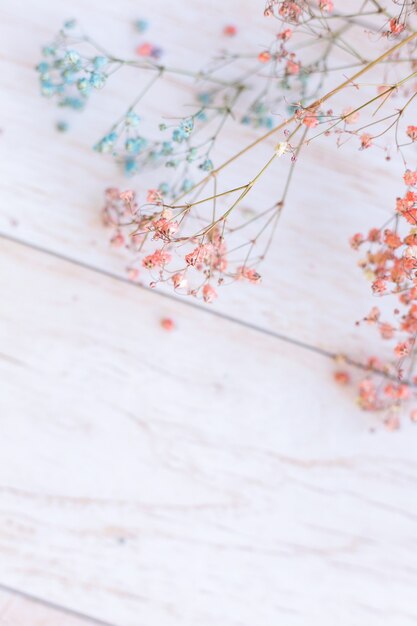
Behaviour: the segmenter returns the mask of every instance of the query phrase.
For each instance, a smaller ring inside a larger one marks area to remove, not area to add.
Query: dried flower
[[[270,52],[266,51],[264,51],[258,54],[258,60],[262,63],[267,63],[271,60],[271,56]]]
[[[170,318],[163,318],[160,322],[161,327],[165,330],[169,332],[175,329],[175,325],[174,321]]]
[[[334,379],[338,384],[342,385],[346,385],[350,383],[351,382],[351,378],[348,372],[340,370],[339,370],[335,372],[334,373]]]
[[[203,286],[202,294],[203,292],[203,298],[206,303],[211,303],[217,298],[217,294],[213,287],[211,285],[207,284]]]
[[[407,128],[406,132],[409,137],[410,137],[412,141],[416,141],[417,139],[417,126],[411,125],[410,124]]]
[[[330,13],[333,12],[334,8],[333,0],[320,0],[319,5],[320,10],[324,12]]]
[[[225,36],[232,37],[236,36],[237,32],[237,27],[234,25],[228,24],[230,25],[226,25],[223,29],[223,33]]]

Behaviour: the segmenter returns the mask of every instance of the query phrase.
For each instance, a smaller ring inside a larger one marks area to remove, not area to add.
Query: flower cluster
[[[359,405],[366,410],[385,411],[387,428],[397,428],[399,407],[414,398],[417,379],[413,373],[417,333],[417,169],[404,152],[417,146],[417,127],[415,118],[405,122],[417,95],[415,54],[417,49],[416,6],[412,0],[366,0],[355,3],[356,10],[337,0],[268,0],[264,11],[274,29],[269,45],[241,54],[224,50],[199,73],[161,63],[162,48],[144,41],[134,45],[135,59],[124,59],[105,53],[72,22],[66,24],[52,45],[45,47],[38,69],[43,96],[56,97],[59,105],[81,110],[92,92],[103,87],[114,72],[129,66],[148,73],[151,78],[123,115],[95,145],[95,151],[109,154],[129,177],[141,172],[145,187],[137,192],[108,188],[103,213],[105,224],[112,228],[111,243],[130,252],[129,278],[140,281],[148,272],[150,285],[169,284],[178,292],[213,302],[221,285],[240,280],[255,284],[260,282],[259,265],[268,251],[293,179],[294,167],[305,144],[320,138],[335,138],[339,147],[352,138],[360,151],[378,148],[383,157],[391,160],[394,149],[404,164],[405,192],[396,200],[393,218],[381,228],[374,228],[365,236],[356,233],[350,243],[355,250],[367,250],[360,264],[377,298],[393,293],[398,301],[389,321],[376,306],[361,323],[375,326],[384,340],[394,342],[389,364],[373,356],[365,366],[366,376],[359,384]],[[183,80],[193,80],[194,102],[186,116],[171,115],[172,124],[160,119],[156,136],[144,129],[140,105],[155,83],[171,73]],[[259,208],[245,217],[241,204],[279,157],[288,162],[282,190],[267,209]],[[224,185],[222,174],[231,164],[274,135],[276,143],[251,179],[231,189]],[[252,127],[257,134],[253,141],[219,165],[214,150],[226,124],[233,121]],[[350,35],[353,29],[366,33],[366,46],[374,45],[375,53],[364,52]],[[148,184],[144,170],[161,166],[163,173],[156,184]],[[218,35],[238,41],[236,27],[229,24]],[[350,374],[339,369],[334,378],[341,384],[349,384]],[[134,29],[142,35],[149,28],[146,20],[136,20]],[[363,75],[371,73],[371,82],[362,82]]]
[[[371,281],[372,292],[381,297],[391,294],[395,295],[396,301],[391,320],[384,320],[379,307],[374,306],[370,312],[363,320],[366,324],[375,326],[383,340],[392,341],[392,360],[385,364],[375,357],[371,358],[368,364],[369,369],[378,375],[382,373],[389,376],[390,380],[380,383],[369,375],[359,383],[359,405],[366,410],[383,411],[388,414],[387,425],[391,428],[393,421],[393,415],[397,415],[400,407],[407,401],[417,400],[417,375],[413,373],[416,352],[417,326],[417,189],[417,170],[406,169],[402,179],[406,188],[402,196],[396,199],[394,216],[381,228],[372,228],[366,236],[358,233],[353,236],[350,242],[353,249],[366,251],[359,264],[367,279]],[[406,128],[406,135],[415,141],[414,126],[410,125]],[[414,408],[411,415],[417,415]]]
[[[168,168],[175,169],[184,164],[189,171],[191,164],[196,163],[199,169],[210,172],[213,168],[212,162],[208,157],[209,151],[204,144],[196,146],[191,143],[191,135],[197,123],[207,121],[208,117],[204,108],[200,108],[197,112],[182,120],[172,129],[162,122],[159,126],[159,131],[170,131],[170,138],[158,140],[151,140],[140,132],[140,116],[131,109],[93,148],[100,153],[110,153],[123,168],[125,173],[130,176],[135,174],[150,165],[162,165]],[[193,184],[192,180],[184,176],[178,191],[186,192]],[[160,192],[165,196],[170,190],[168,183],[161,183]]]
[[[159,283],[170,283],[177,292],[201,298],[208,303],[213,302],[217,297],[217,288],[227,280],[243,280],[257,284],[262,279],[255,269],[246,264],[235,264],[231,263],[224,235],[225,227],[216,225],[187,235],[184,226],[190,210],[189,206],[174,206],[165,204],[158,190],[150,189],[147,194],[146,202],[139,206],[135,192],[131,190],[121,192],[115,188],[106,189],[103,217],[104,224],[112,228],[113,232],[111,239],[112,244],[117,247],[125,246],[132,255],[132,260],[127,269],[129,277],[133,280],[139,280],[143,269],[148,271],[150,278],[150,286],[154,287]]]
[[[77,110],[83,109],[88,98],[92,91],[101,89],[105,86],[111,66],[110,58],[99,54],[89,56],[83,55],[80,51],[70,45],[71,38],[70,34],[76,27],[76,22],[70,21],[65,23],[56,40],[52,44],[42,47],[43,60],[37,66],[42,95],[49,98],[56,97],[59,106],[71,108]]]

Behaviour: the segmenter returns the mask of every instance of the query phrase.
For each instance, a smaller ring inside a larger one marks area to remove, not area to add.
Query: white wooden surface
[[[125,262],[109,247],[97,212],[103,187],[117,180],[111,165],[92,153],[89,147],[123,107],[124,95],[112,88],[74,124],[74,133],[58,137],[50,121],[61,116],[38,97],[34,67],[40,45],[49,39],[64,18],[74,15],[95,32],[124,47],[132,18],[149,17],[155,25],[155,39],[181,58],[184,29],[193,39],[193,50],[206,54],[205,38],[217,36],[221,3],[175,3],[122,1],[117,4],[89,1],[26,3],[8,0],[1,8],[1,134],[0,231],[22,243],[0,238],[0,415],[3,434],[0,445],[0,584],[116,625],[211,626],[277,626],[399,626],[417,623],[416,582],[416,431],[406,420],[400,432],[369,431],[376,423],[357,409],[349,392],[332,384],[332,361],[240,324],[124,283],[71,262],[76,261],[122,276]],[[330,148],[311,147],[303,167],[308,180],[321,182],[320,193],[313,194],[308,186],[297,186],[264,274],[264,285],[225,293],[217,311],[325,349],[361,354],[363,338],[352,325],[368,308],[370,300],[345,242],[349,235],[384,213],[392,175],[379,160],[369,164],[365,181],[360,160]],[[5,595],[0,597],[0,625],[77,624],[76,618]],[[231,18],[223,21],[254,22],[257,41],[268,40],[258,6],[229,0]],[[159,327],[161,316],[175,319],[178,330],[169,334]],[[230,154],[238,140],[231,129],[223,149]],[[323,161],[333,168],[333,177],[321,177]],[[199,37],[189,28],[201,14]],[[322,201],[343,194],[343,204]],[[307,228],[314,236],[299,243]],[[244,41],[252,41],[252,33],[243,32]]]
[[[28,596],[2,589],[0,591],[0,622],[1,626],[38,626],[106,626],[106,624],[93,619],[89,619],[78,615],[74,612],[61,609]]]
[[[4,173],[0,183],[3,201],[0,211],[0,230],[75,259],[125,275],[126,259],[120,251],[109,250],[108,233],[102,229],[100,211],[105,186],[132,184],[116,172],[113,163],[92,151],[91,147],[109,128],[137,92],[134,74],[119,74],[102,92],[92,99],[83,115],[71,117],[71,131],[63,136],[55,131],[54,122],[67,116],[38,94],[37,75],[32,69],[39,58],[40,47],[51,39],[69,12],[80,20],[86,30],[118,53],[130,56],[138,37],[132,29],[132,22],[139,14],[148,17],[152,25],[145,37],[166,49],[166,63],[200,69],[225,42],[219,33],[225,23],[232,21],[240,27],[240,36],[231,45],[240,51],[257,51],[269,44],[276,31],[275,21],[265,20],[257,2],[228,0],[226,14],[220,0],[209,3],[163,2],[123,0],[117,9],[98,0],[74,0],[70,7],[63,1],[51,2],[38,0],[27,7],[22,0],[12,0],[2,3],[1,80],[0,116],[5,120],[0,150]],[[354,325],[374,304],[369,288],[356,266],[357,256],[348,247],[348,239],[355,232],[383,223],[395,205],[400,180],[395,163],[385,163],[383,152],[359,152],[354,141],[338,151],[334,138],[311,144],[300,159],[296,175],[274,244],[262,269],[264,279],[261,290],[239,284],[223,290],[215,309],[264,328],[334,352],[346,352],[358,359],[368,355],[379,342],[370,332],[363,336]],[[169,94],[145,101],[143,110],[145,119],[147,110],[160,115],[184,114],[184,92],[174,88],[175,81],[171,78],[166,88]],[[242,125],[230,123],[216,155],[218,164],[257,136]],[[274,140],[262,147],[230,172],[230,183],[242,184],[243,177],[249,178],[270,155]],[[254,196],[255,209],[269,207],[277,199],[284,184],[279,166]],[[136,184],[144,190],[148,185],[139,178]],[[345,106],[345,93],[339,106]],[[184,48],[184,35],[189,45]]]

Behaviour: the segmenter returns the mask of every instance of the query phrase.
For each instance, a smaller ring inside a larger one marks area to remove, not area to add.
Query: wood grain
[[[137,41],[131,25],[138,16],[151,18],[150,40],[163,46],[169,59],[198,68],[222,41],[219,32],[225,22],[235,22],[241,31],[235,46],[250,50],[268,43],[274,30],[262,17],[259,5],[245,0],[178,2],[120,0],[116,4],[95,0],[64,2],[5,0],[0,14],[0,233],[25,245],[0,237],[0,497],[0,626],[80,626],[91,622],[58,607],[119,626],[254,626],[405,626],[417,624],[415,551],[417,542],[415,427],[404,418],[400,432],[388,433],[355,406],[352,390],[333,385],[331,360],[266,334],[279,333],[315,347],[360,357],[374,349],[374,342],[352,326],[373,304],[345,241],[351,233],[381,222],[397,193],[396,170],[379,155],[365,155],[349,144],[340,152],[330,142],[312,144],[299,162],[298,176],[265,268],[262,286],[225,289],[217,308],[201,310],[110,277],[124,275],[126,258],[109,248],[99,213],[104,186],[124,183],[111,164],[89,148],[105,132],[137,89],[136,79],[120,77],[93,101],[83,116],[70,118],[71,132],[58,136],[53,123],[65,116],[39,97],[34,69],[41,45],[50,40],[65,18],[78,17],[88,31],[120,53],[129,54]],[[163,116],[182,109],[191,89],[170,79],[155,99],[145,102],[142,115]],[[221,161],[255,137],[251,131],[230,123],[216,158]],[[269,205],[284,177],[278,168],[252,201],[255,209]],[[250,174],[271,148],[272,142],[230,173],[226,183]],[[177,329],[169,334],[159,326],[161,317],[172,317]],[[8,594],[7,587],[28,594],[33,598]],[[216,318],[213,310],[237,320]]]
[[[356,360],[381,349],[376,334],[362,332],[353,326],[374,304],[369,288],[356,265],[358,257],[348,248],[347,239],[354,233],[382,223],[391,210],[398,192],[398,167],[385,162],[383,150],[360,153],[353,141],[338,151],[333,139],[324,139],[310,145],[300,159],[294,184],[271,251],[263,267],[264,283],[259,287],[236,285],[224,290],[215,310],[333,352],[346,352]],[[109,249],[108,234],[101,225],[99,212],[104,188],[110,184],[127,185],[108,160],[92,152],[91,147],[126,107],[126,103],[135,95],[135,76],[120,76],[92,101],[84,115],[71,118],[71,131],[63,137],[54,130],[54,122],[65,115],[38,95],[37,79],[33,67],[39,57],[40,46],[50,40],[68,14],[67,3],[37,1],[28,12],[22,0],[3,2],[0,82],[3,95],[0,104],[3,130],[0,145],[4,174],[1,181],[0,230],[67,256],[123,275],[127,261],[123,253]],[[224,44],[220,32],[224,20],[234,20],[240,29],[236,49],[259,50],[274,36],[275,23],[264,19],[257,3],[229,0],[225,14],[222,1],[187,3],[183,0],[174,3],[146,0],[139,6],[130,0],[122,0],[116,7],[93,0],[73,0],[70,11],[98,41],[106,38],[108,46],[120,53],[131,54],[137,38],[132,29],[132,21],[139,14],[149,18],[152,26],[148,37],[164,46],[167,61],[198,68],[205,64],[208,57]],[[163,89],[143,103],[142,116],[159,117],[184,112],[184,104],[190,97],[190,86],[179,86],[170,78]],[[248,202],[256,210],[270,206],[285,183],[280,164]],[[254,138],[254,133],[238,124],[229,123],[215,161],[220,162]],[[258,150],[228,173],[224,184],[242,183],[242,177],[249,178],[270,153],[273,141]],[[147,176],[136,181],[143,191],[150,186]],[[345,106],[345,93],[339,105]]]
[[[47,600],[122,626],[144,624],[249,626],[253,624],[373,626],[417,623],[415,589],[417,578],[415,563],[417,504],[413,495],[416,478],[415,429],[406,423],[401,433],[369,432],[370,421],[355,407],[349,394],[329,383],[331,363],[326,359],[188,307],[15,244],[2,242],[0,265],[1,310],[0,317],[0,413],[6,437],[1,440],[0,572],[2,582]],[[166,333],[157,321],[167,315],[179,323],[176,332]]]
[[[7,626],[42,626],[82,626],[111,626],[111,625],[81,616],[69,613],[58,608],[38,601],[34,598],[11,591],[0,589],[0,626]]]

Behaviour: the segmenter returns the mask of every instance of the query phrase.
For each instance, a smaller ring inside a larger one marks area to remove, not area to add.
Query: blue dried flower
[[[42,48],[42,54],[47,57],[50,56],[54,56],[56,53],[56,48],[52,45],[47,45]]]
[[[56,129],[61,132],[67,132],[69,128],[69,123],[63,120],[61,120],[56,123]]]
[[[164,141],[162,144],[161,154],[166,156],[172,153],[174,149],[174,148],[171,143],[172,142]]]
[[[53,96],[56,92],[56,89],[54,84],[48,80],[41,80],[41,92],[43,96],[49,97]]]
[[[91,85],[89,81],[85,78],[82,78],[77,81],[77,86],[80,92],[85,96],[89,94],[91,89]]]
[[[213,96],[209,93],[208,92],[204,92],[197,95],[197,97],[198,101],[202,104],[207,105],[211,104],[213,100]]]
[[[100,89],[104,87],[106,80],[107,76],[105,74],[101,73],[93,72],[91,75],[89,83],[96,89]]]
[[[76,24],[77,26],[77,22],[75,19],[71,19],[64,22],[64,28],[69,30],[75,28]]]
[[[117,132],[111,132],[105,136],[94,146],[94,150],[101,153],[107,153],[113,150],[114,145],[118,138]]]
[[[264,117],[262,121],[264,127],[265,127],[268,129],[272,129],[274,125],[274,123],[273,118],[269,117]]]
[[[127,113],[125,120],[125,124],[129,126],[134,127],[138,126],[140,122],[140,118],[135,112],[131,111]]]
[[[180,129],[184,134],[187,138],[190,135],[194,127],[194,122],[193,118],[188,118],[186,119],[181,121],[180,125]]]
[[[138,154],[146,148],[147,142],[144,138],[140,137],[135,137],[137,138],[130,138],[126,140],[125,145],[126,151],[132,154]]]
[[[85,100],[80,98],[74,97],[68,97],[70,96],[66,97],[57,104],[62,107],[66,107],[71,108],[74,110],[78,110],[78,111],[83,109],[85,104]]]
[[[192,162],[198,157],[198,153],[197,149],[193,147],[193,148],[190,149],[186,158],[187,162],[191,163]]]
[[[192,188],[194,184],[192,180],[188,179],[185,179],[183,182],[181,189],[182,192],[188,192]]]
[[[96,56],[93,60],[93,64],[95,69],[97,70],[102,68],[106,66],[109,62],[109,60],[107,57],[103,56]]]
[[[61,75],[64,83],[68,85],[71,85],[75,83],[77,78],[77,73],[71,70],[67,69],[63,71]]]
[[[199,167],[204,171],[205,171],[209,172],[213,170],[213,166],[214,167],[212,162],[211,159],[205,159],[203,162]]]
[[[126,175],[131,176],[137,172],[138,170],[138,165],[134,158],[127,158],[124,163],[124,170]]]
[[[168,183],[167,183],[164,182],[159,185],[158,190],[163,196],[167,195],[169,192],[170,188]]]
[[[80,69],[81,67],[81,58],[79,53],[75,50],[68,50],[65,54],[63,60],[63,64],[68,67],[70,67],[76,69]]]
[[[49,67],[49,63],[45,62],[47,61],[43,61],[39,63],[36,68],[38,72],[42,75],[48,73]]]
[[[186,136],[185,132],[181,129],[175,129],[172,134],[172,140],[178,143],[182,143],[186,138]]]
[[[149,25],[148,21],[143,19],[137,19],[134,24],[137,31],[141,33],[143,33],[148,29]]]

